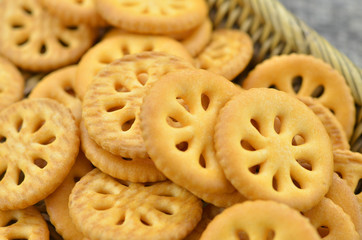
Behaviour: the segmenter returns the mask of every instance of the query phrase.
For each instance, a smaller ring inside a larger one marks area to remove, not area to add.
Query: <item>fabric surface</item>
[[[322,36],[326,38],[331,44],[347,56],[360,68],[362,68],[362,0],[305,0],[301,1],[297,0],[279,0],[284,6],[296,16],[302,20],[308,25],[318,32]]]

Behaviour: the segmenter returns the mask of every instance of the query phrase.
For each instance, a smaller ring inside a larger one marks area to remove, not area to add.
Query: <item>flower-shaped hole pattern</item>
[[[77,226],[89,236],[97,238],[102,235],[108,239],[112,239],[114,234],[124,235],[126,240],[130,234],[138,239],[142,239],[146,234],[151,240],[161,236],[158,235],[163,233],[164,239],[179,239],[183,237],[193,229],[201,217],[202,207],[201,201],[184,189],[169,181],[153,183],[136,183],[115,179],[95,169],[82,178],[76,185],[72,192],[69,203],[71,216]],[[182,220],[187,214],[189,221]],[[105,228],[113,230],[104,232]],[[86,215],[91,216],[84,221]]]
[[[12,189],[13,194],[10,195],[5,192],[0,195],[1,207],[5,210],[17,208],[24,208],[37,202],[49,194],[65,177],[68,171],[72,165],[79,150],[79,144],[78,129],[72,116],[68,110],[62,105],[52,100],[44,99],[29,99],[18,102],[5,110],[0,116],[0,120],[1,126],[0,130],[7,139],[0,144],[0,156],[1,160],[0,169],[1,174],[0,186],[4,189]],[[37,191],[28,191],[29,188],[36,189],[40,189]],[[14,190],[13,184],[18,185]]]
[[[326,192],[331,181],[333,164],[331,145],[327,133],[317,117],[304,105],[295,98],[280,91],[264,88],[266,89],[254,89],[246,91],[234,98],[221,110],[215,130],[215,146],[220,163],[224,170],[226,176],[241,193],[252,198],[272,199],[286,203],[298,209],[305,209],[312,202],[317,203]],[[303,197],[310,198],[304,202],[299,198]],[[263,104],[259,104],[260,98],[264,100]]]

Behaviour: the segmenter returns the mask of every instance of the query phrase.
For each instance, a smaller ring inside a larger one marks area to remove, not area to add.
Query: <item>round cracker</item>
[[[22,99],[23,98],[24,84],[24,79],[21,74],[19,70],[10,62],[6,59],[0,56],[0,111],[11,104]]]
[[[325,197],[330,199],[336,204],[342,208],[344,212],[348,214],[351,218],[351,219],[355,226],[356,231],[362,236],[362,217],[361,213],[362,211],[362,207],[359,203],[358,200],[348,185],[346,181],[342,179],[335,173],[333,175],[333,180],[330,188]]]
[[[148,239],[181,239],[191,232],[201,218],[202,210],[202,205],[201,201],[184,189],[169,181],[143,184],[137,183],[133,183],[115,179],[101,172],[97,169],[94,169],[81,179],[76,185],[72,191],[69,202],[70,214],[74,222],[83,233],[93,239],[144,239],[146,235]]]
[[[31,206],[25,209],[18,210],[0,211],[0,235],[2,239],[11,239],[48,240],[49,238],[49,232],[47,224],[38,210],[35,207]]]
[[[82,113],[82,104],[80,100],[76,97],[73,84],[76,76],[77,65],[72,65],[57,70],[47,75],[34,87],[29,96],[29,98],[48,98],[53,99],[61,103],[70,109],[76,121],[77,125],[79,125]]]
[[[53,100],[47,99],[27,99],[22,101],[15,103],[3,110],[0,115],[0,210],[7,210],[23,208],[34,204],[43,199],[56,189],[62,182],[70,170],[74,162],[79,150],[79,130],[69,110],[64,106]]]
[[[332,145],[333,149],[344,149],[348,150],[350,147],[346,134],[343,128],[340,123],[336,118],[336,116],[332,114],[329,110],[313,98],[305,96],[298,96],[298,99],[308,106],[318,117],[322,122],[327,131],[328,134],[331,140]]]
[[[227,193],[231,193],[235,190],[227,180],[217,161],[213,144],[213,138],[214,126],[218,112],[225,102],[234,95],[240,93],[240,89],[223,77],[207,71],[198,69],[191,69],[169,73],[152,85],[143,101],[140,114],[142,133],[148,154],[154,162],[156,166],[167,178],[184,187],[195,194],[202,193],[209,193],[221,195]]]
[[[250,36],[246,33],[239,30],[227,29],[218,29],[212,32],[212,33],[210,42],[196,58],[196,66],[203,69],[219,74],[225,77],[230,80],[232,80],[246,68],[250,61],[253,55],[253,44]]]
[[[83,150],[88,159],[99,169],[103,172],[115,178],[122,179],[133,182],[150,182],[161,181],[166,179],[164,175],[156,168],[154,164],[150,158],[125,158],[111,154],[111,153],[106,151],[94,142],[88,135],[88,133],[82,121],[80,125],[81,135],[81,146]]]
[[[262,88],[257,88],[244,91],[230,100],[220,112],[215,129],[215,147],[218,159],[227,177],[239,192],[250,199],[262,199],[279,201],[299,210],[307,210],[316,205],[327,192],[332,181],[333,167],[333,158],[331,144],[327,133],[319,119],[308,107],[292,96],[278,90]]]
[[[75,91],[82,100],[88,87],[96,75],[103,67],[117,59],[121,58],[126,55],[150,51],[163,52],[180,57],[192,63],[194,61],[190,54],[181,43],[168,37],[154,36],[149,36],[126,33],[119,33],[111,37],[106,38],[93,47],[84,55],[79,63],[75,83]]]
[[[315,240],[320,239],[317,232],[310,223],[307,218],[303,217],[299,212],[283,204],[271,201],[265,201],[260,200],[256,201],[247,201],[240,204],[236,204],[231,207],[226,209],[212,220],[202,235],[200,240],[237,239],[273,239],[274,236],[279,239],[283,239],[304,240],[304,239]]]
[[[51,222],[55,227],[57,232],[62,236],[64,240],[82,239],[86,239],[81,232],[77,229],[73,223],[69,214],[68,201],[69,203],[69,196],[76,183],[85,175],[93,169],[92,165],[80,150],[75,163],[67,176],[64,180],[62,184],[50,195],[45,199],[46,209],[49,216]]]
[[[362,207],[362,193],[361,189],[362,175],[362,154],[358,152],[353,152],[349,150],[336,150],[333,152],[334,160],[334,171],[340,176],[347,181],[347,183],[357,197],[360,204]]]
[[[309,55],[299,54],[291,54],[287,55],[275,56],[259,64],[248,74],[247,78],[243,81],[242,86],[246,89],[258,87],[270,87],[278,89],[294,95],[303,96],[310,96],[314,98],[320,103],[332,111],[341,124],[346,133],[348,139],[352,134],[355,121],[355,113],[354,100],[343,76],[337,70],[333,69],[330,65],[315,57]]]
[[[56,16],[62,20],[62,22],[66,23],[71,25],[84,24],[96,27],[99,26],[104,26],[108,25],[104,19],[100,16],[96,8],[95,4],[95,0],[80,0],[82,1],[76,0],[39,0],[43,7],[53,15]]]
[[[148,157],[141,134],[141,130],[139,124],[139,113],[142,100],[150,86],[165,74],[179,70],[186,69],[192,69],[193,67],[190,63],[182,59],[166,54],[154,52],[146,52],[127,56],[111,63],[99,71],[97,75],[89,86],[86,94],[83,100],[83,107],[82,118],[87,129],[89,136],[93,140],[100,146],[113,154],[128,158],[146,158]]]
[[[316,228],[321,238],[331,239],[332,240],[345,239],[356,240],[360,239],[358,234],[352,221],[349,215],[345,213],[341,207],[337,205],[331,200],[327,198],[323,198],[318,204],[310,210],[302,214],[311,220],[310,221],[312,225]]]
[[[200,25],[207,15],[208,9],[206,2],[203,0],[186,0],[182,1],[168,0],[153,0],[149,1],[137,0],[95,0],[100,14],[105,19],[112,25],[128,31],[146,34],[166,34],[186,31]]]
[[[86,25],[67,25],[62,23],[58,18],[54,17],[44,10],[37,0],[20,0],[16,1],[8,0],[0,1],[0,52],[18,66],[24,69],[32,71],[49,71],[76,62],[92,44],[95,36],[93,29]]]

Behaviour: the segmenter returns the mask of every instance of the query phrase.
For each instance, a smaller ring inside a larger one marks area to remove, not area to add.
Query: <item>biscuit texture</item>
[[[242,86],[246,89],[261,87],[269,87],[278,89],[294,95],[303,96],[309,96],[314,98],[320,103],[329,109],[336,117],[341,124],[346,133],[348,139],[352,134],[355,121],[355,113],[354,100],[343,76],[329,65],[321,60],[309,55],[296,54],[275,56],[262,62],[248,74],[247,78],[243,81]]]
[[[239,192],[250,199],[260,199],[280,201],[300,210],[307,210],[316,205],[327,192],[332,181],[333,167],[333,158],[331,144],[327,133],[319,119],[308,107],[292,96],[278,90],[262,88],[257,88],[244,91],[230,100],[220,112],[215,129],[215,147],[218,159],[227,177]]]
[[[69,25],[63,24],[60,20],[49,13],[39,4],[37,0],[22,0],[16,1],[8,0],[0,1],[0,53],[9,59],[16,65],[24,69],[32,71],[49,71],[76,62],[93,43],[95,33],[88,25]]]
[[[315,240],[320,239],[317,232],[310,223],[307,218],[303,217],[299,212],[283,204],[271,201],[266,201],[258,200],[256,201],[247,201],[240,204],[236,204],[231,207],[226,209],[212,220],[202,235],[200,240],[227,239],[273,239],[274,236],[278,236],[278,239],[291,239],[298,240],[311,239]]]
[[[56,189],[62,182],[70,170],[74,162],[79,150],[79,130],[69,110],[64,106],[53,100],[47,99],[26,99],[11,105],[0,113],[0,210],[7,210],[25,208],[34,204],[43,199]]]
[[[184,189],[169,181],[145,184],[133,183],[115,179],[95,169],[82,178],[76,185],[72,191],[69,204],[70,212],[72,219],[77,226],[84,234],[92,239],[144,239],[146,235],[148,239],[181,239],[191,232],[201,218],[202,210],[202,205],[201,201]]]

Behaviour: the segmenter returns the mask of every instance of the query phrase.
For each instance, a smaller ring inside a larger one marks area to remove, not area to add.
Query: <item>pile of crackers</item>
[[[354,130],[356,111],[352,95],[342,75],[325,62],[312,56],[297,53],[271,57],[254,66],[250,63],[254,53],[253,41],[248,34],[239,30],[213,28],[206,0],[15,0],[0,0],[0,239],[108,240],[123,239],[183,239],[187,240],[232,239],[360,239],[362,235],[362,154],[350,150],[349,140]]]

